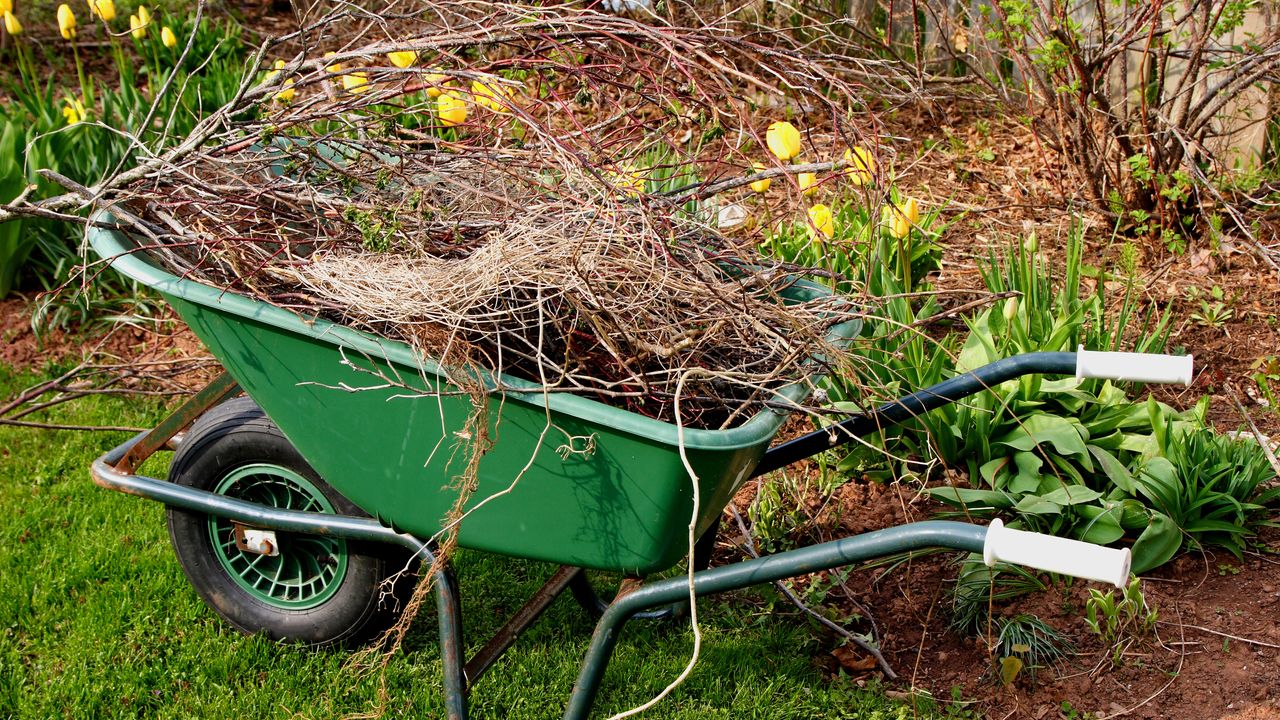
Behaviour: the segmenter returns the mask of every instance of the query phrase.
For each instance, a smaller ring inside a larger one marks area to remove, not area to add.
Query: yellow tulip
[[[808,212],[809,228],[810,237],[817,240],[819,235],[828,239],[834,237],[834,220],[832,212],[829,207],[823,204],[818,204],[809,208]]]
[[[9,35],[14,36],[20,35],[23,30],[22,26],[15,15],[10,11],[4,13],[3,17],[5,30]]]
[[[418,58],[418,53],[415,51],[395,51],[387,54],[388,59],[397,67],[403,69],[407,68],[415,64]]]
[[[797,179],[802,194],[807,195],[811,195],[818,190],[818,185],[815,173],[799,173]]]
[[[768,190],[772,182],[770,178],[765,178],[751,183],[749,187],[753,191],[757,193],[763,193]],[[766,169],[765,163],[760,162],[753,163],[753,173],[760,173]]]
[[[359,94],[368,91],[370,87],[366,72],[353,72],[342,77],[343,87],[346,90],[354,94]]]
[[[471,83],[471,91],[475,98],[475,102],[497,112],[509,111],[512,95],[510,88],[497,83],[487,84],[476,80]]]
[[[854,185],[860,187],[872,183],[876,165],[873,156],[864,148],[856,146],[845,151],[844,155],[845,173]]]
[[[76,38],[76,19],[74,13],[68,5],[64,3],[58,6],[57,11],[57,20],[60,32],[64,39],[70,40]]]
[[[89,5],[92,13],[103,21],[108,22],[112,21],[116,15],[116,10],[114,0],[89,0]]]
[[[264,78],[264,82],[270,83],[278,76],[285,66],[285,62],[281,59],[274,60],[272,70],[268,71]]]
[[[87,113],[85,108],[81,101],[72,97],[66,103],[62,109],[62,113],[66,119],[67,125],[75,125],[87,119]]]
[[[149,25],[152,20],[152,16],[146,6],[143,5],[138,8],[137,16],[144,25]]]
[[[138,15],[131,15],[129,20],[130,24],[130,32],[134,39],[141,40],[146,38],[146,29],[148,22],[144,20]],[[140,7],[140,11],[146,9]]]
[[[801,148],[801,137],[799,132],[790,122],[780,121],[770,125],[766,134],[766,143],[770,151],[783,162],[788,161],[800,154]]]
[[[907,237],[914,226],[918,223],[920,218],[918,202],[913,198],[908,198],[901,207],[895,206],[891,207],[890,214],[889,231],[894,238],[901,239]]]
[[[429,97],[434,98],[438,98],[447,87],[447,84],[451,79],[449,75],[438,73],[432,73],[424,76],[423,81],[426,86],[426,92]]]
[[[276,102],[286,103],[292,102],[296,94],[296,89],[293,87],[294,83],[294,78],[287,78],[284,83],[284,88],[273,97]]]
[[[325,72],[332,74],[336,74],[342,72],[343,68],[342,63],[335,62],[325,66]],[[323,58],[328,58],[337,54],[333,51],[324,53]]]
[[[171,28],[167,26],[163,26],[161,33],[161,40],[163,45],[167,48],[174,48],[178,43],[177,37]]]
[[[0,0],[0,16],[7,14],[12,13],[13,7],[12,0]]]
[[[466,102],[453,91],[448,91],[439,95],[436,100],[436,113],[442,125],[449,127],[457,126],[465,122],[467,117]]]
[[[624,165],[620,170],[610,173],[609,178],[615,187],[629,197],[637,197],[645,191],[645,177],[640,172]]]

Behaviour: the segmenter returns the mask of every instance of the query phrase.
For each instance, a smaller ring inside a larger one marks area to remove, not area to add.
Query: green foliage
[[[1046,584],[1035,574],[1019,566],[1002,563],[989,567],[984,563],[981,555],[974,554],[967,557],[962,563],[952,595],[952,606],[949,627],[955,632],[965,635],[984,634],[992,621],[989,612],[992,603],[1003,601],[1046,589]]]
[[[926,491],[967,517],[1012,516],[1013,525],[1101,544],[1132,541],[1135,572],[1145,572],[1169,560],[1189,537],[1193,546],[1212,543],[1240,553],[1245,538],[1264,520],[1261,508],[1279,498],[1260,489],[1271,473],[1259,447],[1223,438],[1204,426],[1205,405],[1181,414],[1153,401],[1135,402],[1123,385],[1101,380],[1028,377],[1011,381],[888,430],[838,459],[839,470],[877,477],[901,477],[937,464],[968,469],[971,487],[935,487]],[[1104,274],[1083,264],[1080,234],[1068,237],[1064,271],[1056,279],[1045,265],[1034,237],[982,265],[984,284],[994,292],[1017,294],[970,319],[962,344],[954,335],[935,340],[914,328],[935,309],[931,301],[892,295],[883,301],[880,321],[869,324],[856,386],[882,388],[893,397],[1018,353],[1073,350],[1080,344],[1090,349],[1160,352],[1169,333],[1169,313],[1139,312],[1132,284],[1113,313],[1100,290],[1084,293],[1084,276]],[[869,401],[834,383],[830,393],[838,408],[850,412],[866,411]],[[978,622],[982,617],[966,611],[957,613],[961,625]],[[958,596],[958,609],[970,606]],[[884,287],[897,290],[890,277]]]
[[[11,123],[4,123],[0,128],[0,200],[11,200],[19,195],[27,184],[26,175],[23,167],[18,127]],[[11,291],[19,268],[25,261],[32,247],[23,235],[23,221],[11,221],[0,225],[0,299]]]
[[[1021,614],[999,620],[999,630],[993,656],[997,659],[997,671],[1003,685],[1011,685],[1023,670],[1034,679],[1037,670],[1061,665],[1065,658],[1075,654],[1074,644],[1060,633],[1035,615]]]
[[[207,112],[230,101],[239,83],[245,52],[238,27],[231,23],[204,21],[196,31],[193,48],[167,92],[156,97],[194,23],[193,18],[170,16],[162,20],[177,32],[182,44],[172,50],[160,44],[158,23],[143,41],[132,40],[137,52],[130,55],[116,38],[108,42],[119,83],[93,82],[90,78],[66,88],[57,84],[65,78],[78,79],[75,73],[53,72],[49,81],[40,85],[33,70],[0,80],[12,102],[0,104],[0,202],[10,202],[28,183],[37,186],[28,198],[36,200],[63,192],[63,188],[35,174],[37,169],[49,169],[87,186],[128,165],[138,152],[156,152],[169,144],[184,139]],[[80,229],[66,223],[30,219],[0,224],[0,298],[8,293],[29,256],[40,256],[33,267],[44,287],[56,286],[47,271],[60,265],[62,259],[79,248]],[[86,121],[68,125],[62,109],[73,101],[84,105]],[[31,57],[22,35],[12,48],[21,65]],[[55,56],[52,61],[66,63],[67,57]],[[125,135],[134,134],[141,146]]]
[[[1111,660],[1113,665],[1119,665],[1124,652],[1134,643],[1152,634],[1158,619],[1158,612],[1147,605],[1139,579],[1135,577],[1129,582],[1118,599],[1110,589],[1104,593],[1094,589],[1090,589],[1090,597],[1086,604],[1085,623],[1089,630],[1100,637],[1111,649]]]
[[[831,273],[830,284],[837,289],[848,290],[863,288],[872,295],[883,297],[925,288],[927,277],[940,267],[941,251],[935,241],[943,229],[939,218],[942,207],[933,208],[924,214],[904,238],[895,238],[888,230],[884,218],[874,216],[874,209],[856,199],[852,201],[835,203],[832,208],[834,237],[827,239],[813,238],[807,219],[801,218],[792,222],[784,222],[766,238],[760,249],[765,256]],[[895,188],[889,193],[892,203],[903,203],[903,199]]]

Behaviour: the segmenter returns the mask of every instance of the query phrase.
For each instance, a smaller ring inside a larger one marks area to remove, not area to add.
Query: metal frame
[[[449,720],[466,720],[468,689],[566,589],[573,589],[580,599],[596,597],[580,568],[561,567],[469,661],[464,659],[461,602],[455,577],[447,563],[436,563],[430,546],[410,534],[399,533],[373,519],[271,508],[136,474],[136,470],[155,452],[174,445],[177,436],[207,410],[237,391],[236,382],[224,373],[149,432],[143,432],[93,461],[93,480],[102,487],[160,501],[168,506],[210,514],[260,528],[397,544],[412,551],[432,567],[443,666],[445,707]],[[958,522],[928,521],[913,523],[716,568],[703,570],[714,534],[703,537],[692,585],[696,596],[707,596],[912,550],[942,548],[981,553],[988,528]],[[1074,374],[1076,353],[1030,353],[1005,359],[885,404],[875,410],[771,448],[765,454],[752,476],[758,476],[1018,377],[1030,374]],[[687,576],[648,583],[629,577],[612,603],[595,600],[601,613],[564,715],[565,720],[583,720],[589,716],[607,666],[625,623],[636,617],[663,617],[678,613],[690,595]]]

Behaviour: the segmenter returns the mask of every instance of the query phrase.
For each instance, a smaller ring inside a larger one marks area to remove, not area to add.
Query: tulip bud
[[[294,78],[287,78],[284,83],[284,88],[273,97],[277,102],[286,103],[292,102],[296,94],[296,89],[293,87],[294,83]]]
[[[395,51],[387,54],[388,59],[397,67],[403,69],[410,67],[417,61],[418,55],[417,51]]]
[[[799,132],[790,122],[780,121],[770,125],[766,133],[766,143],[770,151],[780,160],[786,162],[798,156],[801,150],[801,137]]]
[[[444,127],[451,127],[459,125],[466,121],[467,111],[465,101],[452,90],[441,94],[436,100],[436,106],[437,116]]]
[[[1036,234],[1033,232],[1028,235],[1023,244],[1023,248],[1026,253],[1030,255],[1036,253],[1038,249],[1038,239]]]
[[[342,63],[331,63],[324,66],[324,72],[331,74],[337,74],[342,72]],[[338,53],[324,53],[325,58],[334,58],[332,57]]]
[[[887,209],[889,231],[891,236],[898,239],[905,238],[910,234],[911,230],[919,221],[919,204],[914,198],[909,198],[900,206],[893,206]]]
[[[497,83],[487,84],[477,80],[472,82],[471,91],[477,104],[498,112],[510,111],[511,91],[508,87]]]
[[[344,89],[354,94],[359,94],[368,91],[370,87],[366,72],[354,72],[343,76],[342,79]]]
[[[114,0],[90,0],[90,8],[93,14],[105,22],[109,22],[113,20],[116,15],[116,10]]]
[[[71,40],[76,37],[76,19],[74,13],[68,5],[64,3],[58,6],[57,11],[57,20],[59,29],[61,34],[64,39]]]
[[[1006,321],[1012,321],[1017,315],[1019,305],[1019,301],[1018,297],[1012,297],[1005,301],[1003,309],[1003,316]]]
[[[444,91],[450,79],[449,75],[438,73],[430,73],[423,78],[423,81],[426,86],[426,92],[429,97],[434,98],[438,98]]]
[[[845,175],[849,178],[853,185],[860,187],[872,183],[875,167],[875,162],[873,156],[863,148],[856,146],[844,152]]]
[[[13,7],[12,0],[0,0],[0,17],[13,11]]]
[[[146,28],[148,23],[138,15],[131,15],[129,19],[130,27],[130,32],[133,38],[137,40],[145,39],[146,35]],[[146,9],[140,7],[140,11]]]
[[[5,12],[3,17],[5,30],[10,36],[19,36],[23,31],[22,26],[15,15],[10,10],[9,12]]]
[[[817,191],[818,187],[815,173],[798,173],[798,184],[803,195],[811,195]]]
[[[765,178],[751,183],[749,187],[753,191],[757,193],[763,193],[767,191],[771,184],[771,178]],[[753,165],[753,171],[758,174],[766,169],[765,163],[760,162],[755,162]]]
[[[829,207],[823,204],[818,204],[809,208],[807,213],[809,222],[809,233],[811,238],[817,240],[819,235],[827,239],[834,237],[834,220],[832,212]]]
[[[68,125],[75,125],[87,119],[87,112],[83,104],[78,99],[70,98],[61,110]]]
[[[173,49],[178,43],[177,37],[171,28],[167,26],[162,28],[161,35],[162,44],[167,48]]]

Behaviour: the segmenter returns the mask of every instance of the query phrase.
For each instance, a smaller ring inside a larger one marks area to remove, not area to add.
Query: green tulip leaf
[[[1083,428],[1064,417],[1044,414],[1036,414],[1024,419],[1020,425],[994,441],[1023,451],[1029,451],[1043,443],[1050,444],[1058,454],[1071,456],[1086,456],[1087,452],[1084,440],[1080,432]]]
[[[1097,461],[1102,471],[1114,485],[1131,494],[1136,493],[1136,485],[1133,477],[1122,463],[1111,453],[1095,444],[1088,445],[1089,451]]]
[[[1162,565],[1174,556],[1181,546],[1183,537],[1181,532],[1173,521],[1167,516],[1158,512],[1152,514],[1149,524],[1134,544],[1132,550],[1132,573],[1141,574]]]
[[[1004,493],[988,490],[947,487],[938,487],[925,490],[929,495],[939,500],[955,506],[964,507],[972,510],[985,508],[1006,509],[1013,507],[1013,499]]]

